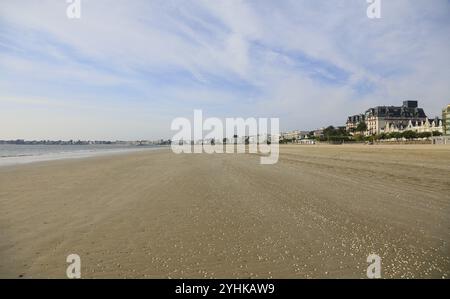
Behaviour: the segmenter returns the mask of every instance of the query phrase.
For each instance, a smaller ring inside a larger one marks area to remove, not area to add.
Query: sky
[[[66,11],[69,4],[64,0],[0,0],[0,139],[39,139],[132,140],[169,138],[175,134],[169,127],[175,117],[193,117],[193,109],[202,109],[204,117],[279,117],[282,131],[297,129],[310,130],[330,125],[344,125],[348,116],[378,105],[401,105],[403,100],[417,100],[429,117],[439,116],[443,107],[450,103],[450,0],[381,0],[381,19],[368,19],[366,12],[369,5],[366,0],[195,0],[81,0],[81,19],[68,19]]]

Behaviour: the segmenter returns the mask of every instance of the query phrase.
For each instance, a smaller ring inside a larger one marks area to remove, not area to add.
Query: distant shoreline
[[[2,149],[5,145],[0,145],[0,167],[18,165],[48,161],[72,159],[77,159],[100,156],[111,155],[134,152],[149,150],[154,150],[162,148],[164,146],[134,146],[122,147],[112,144],[110,148],[105,147],[97,148],[93,146],[88,147],[84,145],[73,145],[69,151],[58,151],[48,152],[43,151],[19,152],[15,154],[8,155],[2,154]],[[69,145],[37,145],[41,148],[50,147],[54,148],[57,147],[62,148],[71,146]],[[21,147],[31,147],[34,145],[7,145],[6,146]],[[73,147],[79,147],[77,149]]]

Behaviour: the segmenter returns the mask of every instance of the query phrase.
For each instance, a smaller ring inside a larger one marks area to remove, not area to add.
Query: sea
[[[0,144],[0,166],[14,165],[44,161],[81,158],[102,155],[116,154],[128,152],[148,150],[152,150],[160,148],[160,146],[146,145],[147,146],[124,145],[108,145],[104,144],[94,145],[44,145]]]

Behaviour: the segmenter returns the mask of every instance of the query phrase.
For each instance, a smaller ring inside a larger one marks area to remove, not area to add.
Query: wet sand
[[[81,274],[83,278],[271,278],[366,278],[367,256],[373,252],[382,258],[382,278],[449,278],[450,271],[450,146],[413,145],[403,146],[367,146],[361,145],[323,146],[282,146],[279,163],[275,165],[260,165],[258,156],[249,154],[175,155],[169,149],[75,160],[54,161],[0,168],[0,278],[66,278],[66,257],[73,252],[81,256]]]

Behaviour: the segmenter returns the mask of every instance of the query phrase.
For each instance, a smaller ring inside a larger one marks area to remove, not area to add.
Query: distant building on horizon
[[[308,137],[309,131],[305,131],[295,130],[296,131],[285,132],[281,133],[280,140],[290,140],[290,141],[294,140],[298,140],[307,139]]]

